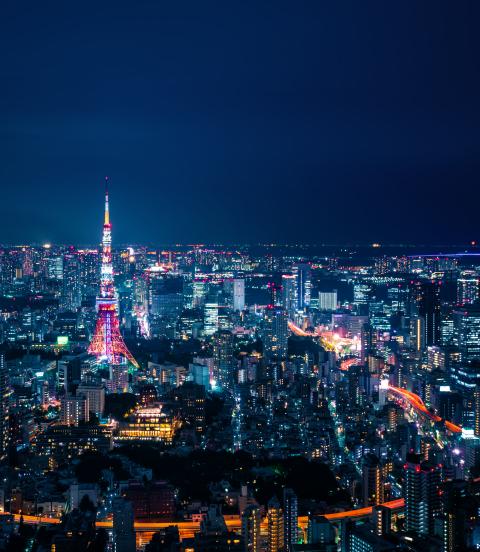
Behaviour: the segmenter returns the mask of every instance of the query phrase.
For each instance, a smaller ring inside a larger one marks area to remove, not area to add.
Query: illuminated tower
[[[107,364],[110,368],[110,383],[111,391],[126,391],[127,384],[126,379],[126,366],[127,360],[138,369],[138,364],[127,348],[120,333],[118,314],[118,305],[115,293],[113,275],[111,244],[111,226],[109,214],[108,177],[106,178],[105,199],[105,211],[102,244],[102,257],[100,275],[100,292],[97,298],[97,320],[94,335],[89,347],[89,352],[97,357],[98,361]]]

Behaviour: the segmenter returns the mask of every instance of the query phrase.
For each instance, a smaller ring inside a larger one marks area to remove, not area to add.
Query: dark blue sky
[[[0,3],[0,184],[0,242],[22,241],[95,242],[100,237],[102,180],[107,173],[111,178],[115,242],[256,242],[261,241],[350,242],[369,241],[457,243],[479,238],[478,217],[480,170],[479,2],[293,1],[141,1],[49,2],[6,0]]]

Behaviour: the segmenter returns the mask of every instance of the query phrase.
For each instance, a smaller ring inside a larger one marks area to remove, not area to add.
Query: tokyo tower
[[[115,294],[113,275],[111,244],[111,226],[109,212],[108,177],[105,180],[105,209],[102,244],[102,257],[100,277],[100,292],[96,302],[97,310],[97,318],[95,330],[88,352],[96,356],[99,362],[103,362],[109,365],[112,372],[112,367],[119,366],[128,360],[132,365],[138,368],[138,364],[126,346],[120,331],[118,315],[118,304]]]

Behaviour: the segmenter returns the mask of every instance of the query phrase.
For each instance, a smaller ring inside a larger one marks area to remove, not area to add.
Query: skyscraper
[[[244,510],[241,517],[242,529],[242,535],[244,543],[244,547],[245,552],[260,552],[260,539],[261,537],[260,532],[261,516],[259,507],[255,505],[249,505]]]
[[[461,306],[474,303],[480,299],[479,292],[479,278],[476,272],[471,270],[466,271],[462,271],[457,281],[457,303]]]
[[[467,305],[460,309],[454,310],[453,314],[454,332],[454,339],[459,350],[461,362],[466,363],[476,359],[480,359],[480,304],[474,304],[472,305]]]
[[[475,436],[480,437],[480,386],[476,386],[474,393],[474,432]]]
[[[219,293],[217,289],[211,289],[207,296],[204,307],[204,336],[212,336],[219,328],[219,302],[218,293]]]
[[[76,396],[67,396],[61,399],[61,416],[62,424],[78,426],[80,422],[88,422],[89,418],[89,405],[88,398],[83,395]]]
[[[233,334],[229,331],[225,330],[219,330],[214,336],[213,340],[214,378],[216,386],[226,390],[231,390],[234,382],[237,362],[234,356],[234,350],[233,346],[234,338]]]
[[[418,310],[418,315],[425,321],[424,337],[425,346],[438,345],[440,342],[440,294],[439,283],[435,281],[420,281],[415,283],[413,287],[414,301]]]
[[[451,480],[444,483],[443,488],[443,552],[462,552],[469,549],[469,529],[472,521],[476,516],[476,509],[475,502],[468,492],[468,485],[466,481],[458,480]]]
[[[81,279],[79,258],[76,252],[73,249],[63,256],[63,276],[62,285],[61,306],[66,310],[76,310],[81,304]]]
[[[134,515],[132,503],[129,501],[119,497],[113,500],[113,530],[114,552],[135,552],[136,546],[134,527]]]
[[[293,549],[293,545],[297,544],[298,538],[298,499],[292,488],[285,488],[283,494],[284,527],[285,550],[289,552]]]
[[[362,468],[363,494],[363,502],[365,506],[377,505],[382,503],[384,500],[384,487],[382,467],[377,456],[369,452],[364,458]]]
[[[233,310],[238,312],[243,310],[245,306],[245,280],[240,278],[232,278],[224,281],[224,289],[228,295],[228,299],[229,305]]]
[[[10,392],[7,363],[5,361],[4,353],[0,353],[0,460],[6,459],[9,443],[9,422],[10,418],[9,413],[9,398]]]
[[[269,305],[265,310],[263,325],[263,336],[264,356],[268,359],[283,359],[287,357],[288,341],[288,317],[286,311],[281,307]]]
[[[407,531],[412,531],[421,535],[433,535],[435,519],[441,514],[441,500],[440,493],[441,473],[439,467],[421,461],[420,455],[409,453],[407,459],[405,466],[404,490],[403,491],[405,499],[405,527]]]
[[[284,522],[283,511],[277,498],[273,497],[268,504],[267,516],[268,522],[268,552],[278,552],[283,550],[285,545],[284,532]]]
[[[105,200],[105,209],[103,230],[100,292],[97,298],[97,320],[94,335],[89,348],[89,352],[97,357],[98,361],[106,363],[111,369],[110,379],[114,383],[112,391],[125,391],[124,383],[125,377],[119,377],[118,372],[127,373],[126,361],[138,368],[138,364],[124,343],[120,330],[118,315],[118,303],[115,293],[113,277],[111,242],[111,226],[109,212],[108,179],[106,179]]]
[[[284,274],[282,277],[282,300],[283,306],[287,314],[290,318],[294,318],[298,303],[297,294],[297,276],[292,274]]]
[[[311,268],[309,264],[305,263],[301,263],[293,266],[293,272],[296,277],[297,289],[297,305],[300,310],[310,305],[311,293]]]

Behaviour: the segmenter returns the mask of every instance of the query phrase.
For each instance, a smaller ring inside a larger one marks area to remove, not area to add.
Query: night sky
[[[111,176],[113,238],[116,243],[283,242],[336,243],[383,242],[462,243],[479,238],[480,162],[480,3],[476,1],[271,1],[94,1],[1,1],[0,6],[0,242],[96,243],[100,239],[103,177]]]

